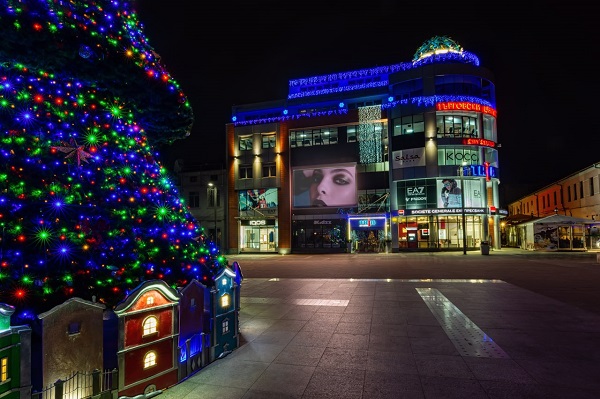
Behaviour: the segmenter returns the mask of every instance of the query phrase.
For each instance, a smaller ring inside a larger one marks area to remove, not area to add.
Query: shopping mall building
[[[478,58],[448,37],[434,37],[418,48],[412,60],[391,65],[290,80],[287,99],[232,107],[232,121],[226,125],[227,143],[226,173],[227,177],[227,252],[320,253],[455,250],[478,249],[482,242],[500,248],[498,187],[499,181],[495,88],[492,72],[480,66]]]

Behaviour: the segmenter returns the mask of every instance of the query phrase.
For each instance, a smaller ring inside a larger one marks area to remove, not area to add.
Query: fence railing
[[[118,390],[118,369],[104,371],[96,370],[89,372],[74,372],[66,378],[58,380],[41,391],[33,392],[31,398],[34,399],[81,399],[112,392]]]

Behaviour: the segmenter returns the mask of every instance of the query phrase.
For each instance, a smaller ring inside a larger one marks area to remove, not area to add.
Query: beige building
[[[509,215],[501,222],[502,244],[506,246],[518,247],[535,250],[593,250],[600,249],[600,161],[553,183],[531,193],[509,204],[507,208]]]

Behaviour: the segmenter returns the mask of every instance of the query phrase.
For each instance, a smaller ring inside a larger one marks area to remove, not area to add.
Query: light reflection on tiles
[[[311,299],[304,299],[282,298],[268,298],[250,297],[246,297],[242,296],[241,299],[242,302],[247,304],[251,303],[258,304],[290,304],[295,305],[318,306],[347,306],[350,300],[343,300]]]
[[[421,297],[440,324],[461,355],[466,356],[494,358],[510,358],[498,345],[438,290],[434,288],[415,288]]]

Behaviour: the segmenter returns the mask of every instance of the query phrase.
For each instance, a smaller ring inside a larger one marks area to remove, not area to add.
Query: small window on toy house
[[[222,333],[225,334],[229,333],[229,321],[228,319],[224,319],[222,323]]]
[[[4,357],[0,359],[0,382],[4,382],[8,380],[8,357]]]
[[[148,298],[147,296],[146,303],[148,305],[153,305],[154,303],[154,297],[150,296]]]
[[[143,323],[143,336],[149,335],[157,332],[157,326],[158,322],[156,318],[157,317],[151,316],[147,318],[146,318]]]
[[[144,356],[144,369],[154,366],[157,364],[157,356],[155,352],[153,351],[149,352]]]
[[[196,307],[196,303],[195,298],[191,298],[190,305],[191,308],[195,308]]]
[[[229,307],[230,301],[229,295],[226,294],[221,297],[221,307],[225,308],[228,307]]]
[[[79,322],[73,322],[68,324],[68,334],[71,335],[79,334],[81,330],[81,323]]]

